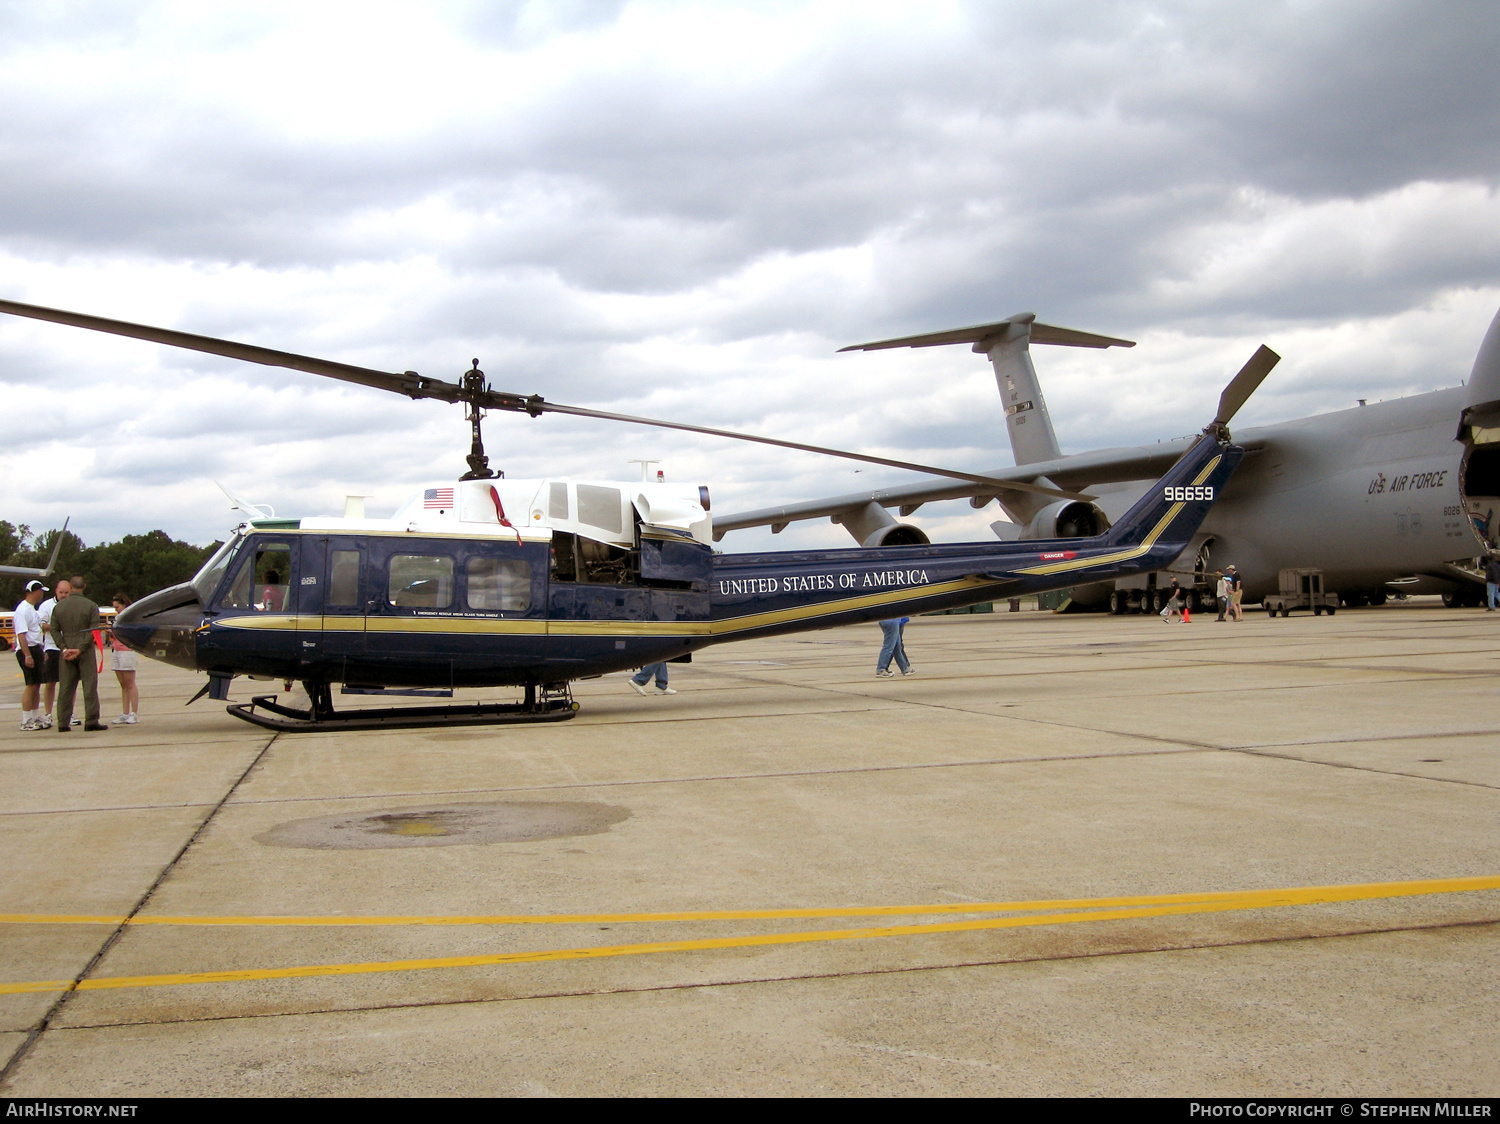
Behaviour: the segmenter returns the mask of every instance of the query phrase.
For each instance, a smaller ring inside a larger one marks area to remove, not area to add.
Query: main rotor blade
[[[1221,395],[1217,416],[1213,424],[1216,427],[1226,426],[1280,360],[1280,356],[1262,344],[1226,387]]]
[[[538,396],[524,396],[487,389],[476,394],[456,384],[407,372],[395,374],[232,341],[0,299],[0,312],[271,366],[287,368],[406,395],[414,399],[431,398],[448,402],[469,401],[482,408],[528,413],[534,416],[547,412],[632,423],[729,438],[909,470],[993,486],[1000,490],[1030,492],[1064,499],[1090,501],[1093,497],[1024,482],[1007,480],[812,445],[730,431],[549,403]]]
[[[270,366],[282,367],[403,394],[414,399],[435,398],[449,402],[458,401],[460,389],[456,384],[425,378],[411,371],[396,374],[205,336],[0,299],[0,312],[102,332]]]
[[[526,409],[532,412],[550,412],[685,431],[768,445],[919,472],[993,486],[1000,490],[1024,491],[1069,500],[1089,501],[1095,497],[1030,483],[1003,479],[814,445],[707,427],[556,404],[533,398],[518,406],[502,406],[498,408]]]

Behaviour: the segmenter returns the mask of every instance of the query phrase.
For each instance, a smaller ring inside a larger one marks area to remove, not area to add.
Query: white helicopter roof
[[[570,479],[516,480],[492,478],[430,484],[413,494],[387,519],[317,517],[300,519],[300,529],[348,533],[375,532],[429,533],[544,541],[560,530],[625,548],[634,546],[637,515],[644,531],[691,537],[706,545],[712,545],[712,520],[708,512],[708,488],[697,485],[647,482],[575,481]]]

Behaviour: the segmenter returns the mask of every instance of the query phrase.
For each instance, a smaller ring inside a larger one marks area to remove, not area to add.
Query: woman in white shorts
[[[110,639],[112,668],[121,687],[122,713],[113,720],[113,724],[136,724],[137,712],[139,697],[136,676],[138,661],[137,654],[124,645],[111,630]],[[117,593],[112,600],[117,614],[132,602],[124,593]]]

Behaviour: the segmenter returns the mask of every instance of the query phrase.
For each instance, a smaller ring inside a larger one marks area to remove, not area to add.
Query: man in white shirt
[[[53,596],[42,601],[36,611],[42,624],[43,634],[44,661],[41,678],[41,709],[38,721],[44,730],[53,726],[53,710],[58,680],[61,651],[51,633],[50,626],[52,612],[59,600],[65,598],[71,590],[67,581],[59,581]]]
[[[44,729],[38,707],[41,681],[45,663],[42,625],[36,608],[49,590],[40,581],[32,580],[26,584],[23,599],[16,607],[13,620],[17,658],[23,678],[21,731]]]

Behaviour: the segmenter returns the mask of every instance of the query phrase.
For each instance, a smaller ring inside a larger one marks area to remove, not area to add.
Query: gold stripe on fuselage
[[[968,577],[957,580],[909,587],[835,601],[751,614],[715,621],[672,621],[485,619],[441,616],[410,617],[290,615],[248,615],[214,621],[217,627],[263,631],[306,631],[347,632],[374,632],[445,635],[660,636],[716,636],[862,609],[882,604],[948,594],[1002,583],[982,578]]]

